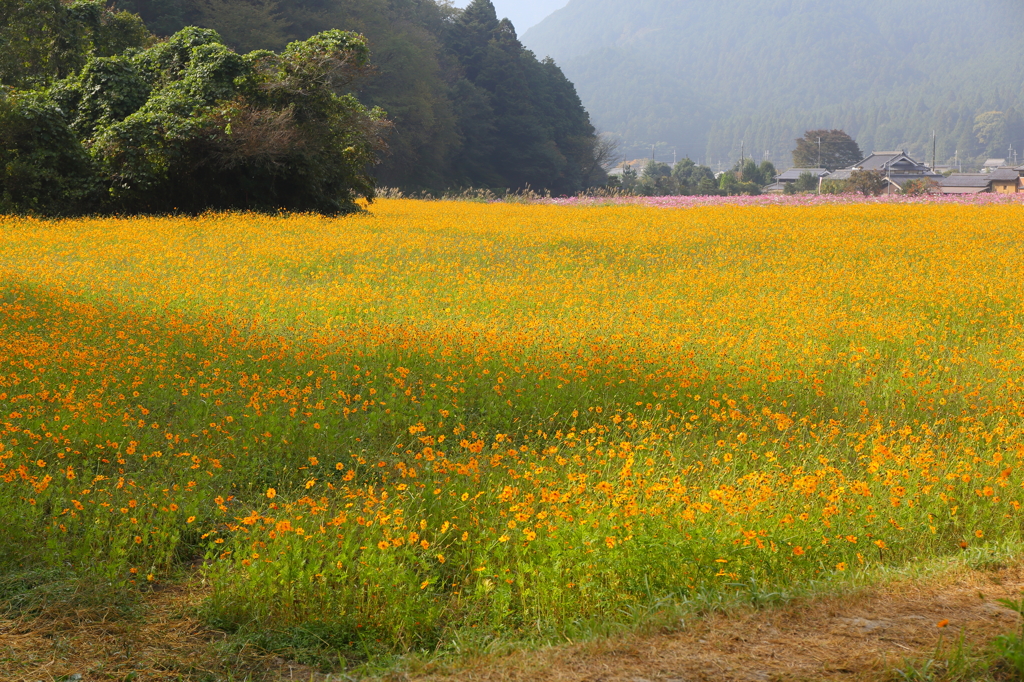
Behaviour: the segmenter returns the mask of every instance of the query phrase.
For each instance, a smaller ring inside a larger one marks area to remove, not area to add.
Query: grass
[[[988,551],[1020,542],[1022,340],[1020,206],[906,206],[724,207],[671,211],[633,207],[578,208],[387,200],[362,215],[340,219],[243,215],[50,222],[4,218],[0,247],[0,509],[13,530],[0,544],[24,576],[69,576],[101,594],[126,595],[176,580],[187,567],[199,567],[211,590],[204,617],[246,641],[325,665],[503,646],[505,642],[564,641],[734,602],[773,604],[811,585],[836,585],[914,563]]]

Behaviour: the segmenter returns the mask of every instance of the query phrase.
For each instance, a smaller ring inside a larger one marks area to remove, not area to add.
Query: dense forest
[[[125,0],[117,5],[101,0],[0,0],[0,211],[66,215],[87,212],[197,212],[207,209],[310,210],[332,213],[355,210],[357,197],[372,198],[381,184],[405,190],[437,191],[463,187],[573,193],[605,182],[603,148],[573,87],[552,60],[539,61],[522,46],[510,21],[499,19],[490,0],[475,0],[463,10],[429,0],[316,0],[278,5],[240,0]]]
[[[742,143],[745,154],[786,166],[796,138],[807,129],[843,129],[852,135],[863,150],[904,148],[917,158],[931,160],[933,130],[936,134],[937,162],[950,164],[955,156],[966,165],[1024,148],[1024,53],[1019,48],[1024,16],[1015,0],[902,0],[896,3],[874,0],[731,0],[723,3],[689,0],[574,0],[523,35],[523,42],[538,54],[555,58],[576,86],[597,127],[619,136],[628,157],[650,155],[652,144],[661,160],[675,152],[724,168],[740,155]]]
[[[188,24],[216,29],[226,44],[243,53],[258,49],[281,50],[289,41],[305,39],[323,30],[338,28],[358,32],[368,39],[374,71],[358,88],[357,95],[366,106],[380,106],[394,125],[382,163],[375,171],[381,184],[411,190],[439,190],[454,187],[522,188],[547,189],[557,194],[572,193],[604,181],[604,172],[595,158],[598,139],[574,87],[552,60],[540,61],[520,43],[511,22],[500,20],[490,0],[475,0],[463,10],[431,0],[116,0],[116,7],[138,13],[155,34],[168,35]]]

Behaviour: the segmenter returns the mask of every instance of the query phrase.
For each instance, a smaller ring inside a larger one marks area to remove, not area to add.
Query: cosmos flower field
[[[0,552],[23,565],[65,566],[119,591],[180,579],[184,566],[197,566],[209,587],[207,618],[225,628],[304,629],[332,646],[394,651],[434,647],[464,632],[564,631],[586,620],[753,585],[769,591],[1020,539],[1024,475],[1024,208],[1018,204],[719,205],[690,207],[517,205],[381,200],[365,214],[343,217],[237,215],[59,221],[0,217]]]

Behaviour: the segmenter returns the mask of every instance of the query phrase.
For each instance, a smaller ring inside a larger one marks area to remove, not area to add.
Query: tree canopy
[[[821,130],[807,130],[802,137],[796,140],[796,146],[792,153],[794,168],[824,168],[830,171],[851,166],[862,160],[864,156],[856,142],[842,130]]]
[[[89,57],[111,57],[129,48],[142,46],[150,40],[150,33],[140,18],[128,12],[106,9],[104,0],[76,0],[69,3],[58,0],[0,0],[0,84],[17,88],[30,88],[44,85],[55,79],[63,78],[79,71]]]
[[[223,44],[216,31],[192,27],[183,29],[164,41],[151,44],[147,33],[136,31],[134,43],[117,55],[96,29],[120,21],[132,27],[139,24],[92,1],[55,6],[38,30],[52,44],[70,44],[60,63],[35,60],[29,69],[2,71],[5,87],[0,98],[0,210],[63,214],[92,211],[157,212],[236,208],[309,210],[331,213],[355,210],[357,197],[374,197],[375,179],[370,172],[389,126],[381,109],[367,109],[349,92],[369,67],[369,49],[363,36],[334,29],[288,45],[282,52],[256,51],[241,56]],[[82,30],[82,9],[99,12],[99,19]],[[85,35],[74,43],[60,40],[70,22],[70,35]],[[9,87],[34,83],[32,90]],[[4,28],[18,31],[13,20]]]
[[[239,50],[280,49],[290,40],[302,39],[326,29],[339,27],[357,31],[366,37],[373,55],[374,69],[355,91],[362,103],[384,108],[395,125],[388,138],[389,150],[376,170],[381,183],[407,190],[441,190],[452,187],[473,187],[549,190],[555,193],[572,193],[605,181],[599,141],[573,86],[553,61],[539,60],[520,43],[513,24],[498,17],[491,0],[476,0],[463,10],[430,0],[122,0],[118,5],[138,12],[157,33],[171,32],[187,22],[217,30],[227,44]]]

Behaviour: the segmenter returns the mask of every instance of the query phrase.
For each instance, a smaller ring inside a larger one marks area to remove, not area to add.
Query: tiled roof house
[[[1016,193],[1021,191],[1021,177],[1018,170],[1010,168],[1000,168],[987,173],[956,173],[940,180],[941,189],[944,194],[972,194],[992,192],[1001,193]]]
[[[894,189],[899,189],[912,180],[929,179],[938,182],[943,177],[926,165],[915,161],[903,151],[876,151],[860,162],[847,168],[837,170],[829,176],[829,180],[847,180],[854,171],[859,170],[878,171],[885,175]]]

